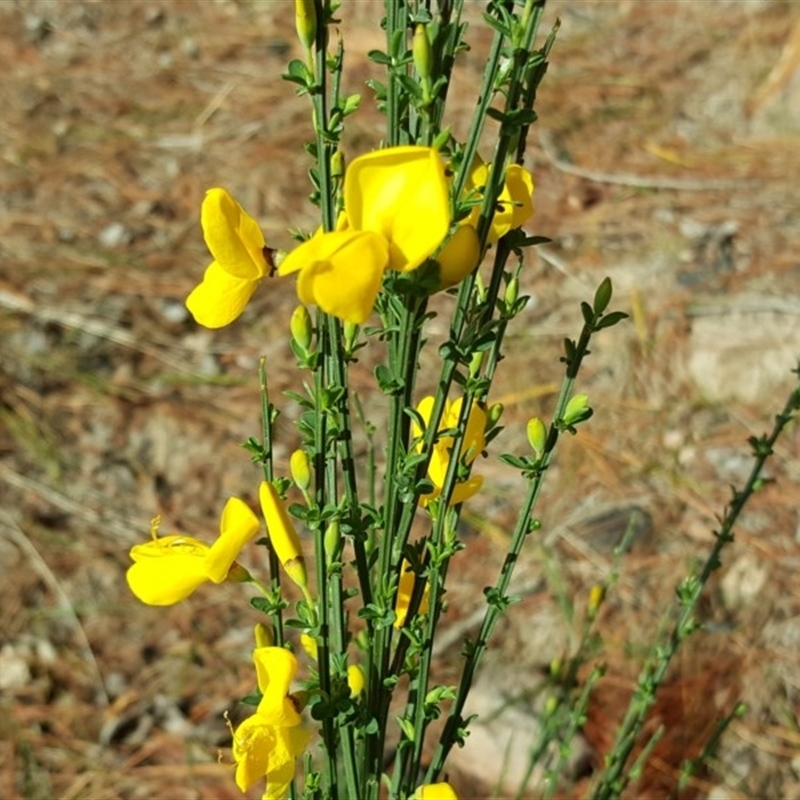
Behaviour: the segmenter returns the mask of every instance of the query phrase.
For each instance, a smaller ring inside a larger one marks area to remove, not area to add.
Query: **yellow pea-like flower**
[[[469,467],[486,446],[485,432],[487,425],[487,416],[485,410],[477,404],[473,404],[470,409],[461,447],[461,462]],[[452,436],[438,437],[434,445],[428,469],[428,476],[434,485],[434,490],[422,498],[424,505],[439,497],[443,488],[452,454],[453,442]],[[456,481],[450,500],[450,505],[460,504],[478,492],[484,483],[481,475],[471,475],[466,480]],[[462,397],[453,402],[447,401],[438,430],[445,430],[457,427],[461,411]],[[431,396],[426,396],[417,406],[417,410],[427,425],[433,410],[435,399]],[[422,437],[422,432],[415,423],[413,427],[414,437]],[[421,450],[423,444],[419,443],[416,449]]]
[[[235,200],[224,188],[212,188],[206,193],[201,210],[201,224],[206,244],[214,259],[206,270],[202,281],[187,297],[186,306],[198,323],[209,328],[223,327],[239,317],[261,281],[272,269],[265,253],[266,242],[259,225]]]
[[[253,654],[258,684],[262,697],[255,713],[241,723],[233,733],[233,757],[236,763],[235,781],[240,790],[245,792],[259,779],[266,777],[266,791],[263,797],[272,800],[284,800],[294,777],[297,759],[308,745],[311,733],[301,727],[300,704],[297,697],[288,693],[298,669],[297,658],[286,649],[278,647],[257,647]]]
[[[530,172],[520,165],[512,164],[506,168],[503,188],[498,198],[487,238],[488,243],[495,242],[511,230],[519,227],[527,221],[533,213],[532,195],[534,190],[533,178]],[[476,189],[482,192],[488,181],[489,175],[489,167],[476,157],[466,185],[467,190]],[[480,204],[473,207],[467,221],[477,228],[480,214]]]
[[[299,300],[305,304],[315,304],[324,311],[349,323],[360,325],[369,317],[380,289],[386,269],[409,271],[415,269],[435,253],[448,233],[451,218],[444,164],[437,150],[428,147],[404,146],[375,151],[356,158],[344,173],[344,211],[334,231],[318,233],[287,255],[278,268],[280,276],[298,272],[297,289]]]
[[[242,568],[237,569],[236,559],[245,544],[255,536],[260,526],[258,518],[242,500],[232,497],[226,503],[220,520],[220,534],[217,540],[210,546],[192,537],[180,534],[161,537],[157,536],[158,520],[154,520],[151,529],[152,541],[134,546],[129,553],[134,563],[128,570],[126,576],[129,587],[138,599],[149,605],[172,605],[188,597],[204,582],[221,583],[227,579],[246,580],[250,577]]]

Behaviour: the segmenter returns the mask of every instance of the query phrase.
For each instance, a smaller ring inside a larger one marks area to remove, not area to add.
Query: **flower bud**
[[[501,403],[493,403],[487,410],[486,432],[496,427],[499,422],[504,410],[504,405]]]
[[[293,339],[298,346],[304,353],[308,353],[312,342],[312,334],[313,330],[310,316],[305,306],[300,305],[296,307],[291,316],[290,323],[290,329]]]
[[[352,699],[357,698],[363,690],[365,685],[365,678],[364,673],[360,666],[356,664],[352,664],[348,666],[347,675],[347,682],[350,689],[350,695]]]
[[[312,660],[317,661],[318,659],[318,647],[316,639],[304,631],[300,636],[300,642],[301,646],[306,653]]]
[[[276,489],[270,482],[262,481],[259,491],[259,497],[267,528],[272,546],[287,575],[302,589],[306,589],[308,585],[305,564],[298,535],[290,519],[283,502],[280,498]]]
[[[293,479],[298,488],[304,493],[308,491],[311,481],[311,471],[308,456],[304,449],[298,449],[293,452],[290,458],[290,471]]]
[[[344,176],[345,168],[344,155],[341,150],[336,149],[331,157],[331,176],[334,178],[341,178]]]
[[[477,377],[480,373],[481,368],[484,358],[485,351],[481,350],[473,353],[469,367],[469,376],[472,378]]]
[[[330,521],[324,535],[324,549],[328,562],[332,561],[338,556],[340,548],[341,540],[340,529],[338,521],[334,519]]]
[[[587,612],[590,620],[594,620],[605,598],[605,587],[601,585],[597,584],[591,587]]]
[[[344,348],[346,353],[351,354],[354,352],[358,337],[360,326],[350,321],[345,321],[343,325]]]
[[[412,47],[413,61],[416,71],[425,83],[429,84],[432,74],[432,48],[425,24],[418,23],[415,28]]]
[[[274,646],[274,643],[272,635],[268,628],[259,622],[254,627],[254,636],[256,644],[256,647],[267,647]]]
[[[567,404],[562,420],[563,424],[568,427],[579,423],[591,417],[593,412],[589,405],[587,394],[582,393],[572,397]]]
[[[547,431],[544,422],[538,417],[532,417],[527,424],[527,435],[528,441],[535,454],[539,456],[545,449],[547,437]]]
[[[507,308],[513,307],[517,300],[519,295],[519,277],[513,276],[509,281],[506,288],[505,297],[505,303]]]
[[[299,40],[306,50],[310,50],[316,40],[317,22],[316,7],[315,0],[295,0],[295,16],[296,28]]]

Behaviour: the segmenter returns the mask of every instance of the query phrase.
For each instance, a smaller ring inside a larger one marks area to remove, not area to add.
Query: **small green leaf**
[[[367,55],[368,58],[375,63],[382,65],[391,65],[391,58],[385,53],[379,50],[370,50]]]
[[[616,311],[605,316],[596,323],[594,327],[596,331],[614,326],[621,321],[629,317],[628,313]]]
[[[613,289],[611,279],[606,277],[597,288],[594,298],[593,307],[596,314],[602,314],[607,307],[612,297]]]

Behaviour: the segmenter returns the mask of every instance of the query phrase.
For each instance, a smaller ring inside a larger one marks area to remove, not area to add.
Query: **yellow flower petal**
[[[253,655],[259,688],[263,695],[258,707],[258,714],[269,720],[269,724],[280,727],[292,727],[300,724],[301,718],[288,695],[290,687],[298,669],[298,663],[294,654],[282,647],[264,647],[255,649]]]
[[[296,761],[293,756],[290,760],[283,762],[281,766],[270,771],[267,775],[267,783],[265,791],[262,796],[262,800],[284,800],[287,794],[291,783],[294,777],[296,769]],[[285,748],[289,753],[289,747]]]
[[[524,224],[533,214],[532,196],[534,189],[533,177],[529,171],[517,164],[510,164],[506,170],[505,183],[510,197],[514,204],[512,213],[511,228],[517,228]]]
[[[440,269],[440,289],[445,289],[458,284],[476,268],[480,258],[480,243],[475,228],[469,224],[462,224],[455,231],[438,255],[437,259]]]
[[[442,782],[435,784],[427,784],[419,787],[415,792],[412,800],[459,800],[458,796],[453,788],[449,783]]]
[[[405,623],[411,598],[416,580],[416,575],[411,569],[409,562],[403,558],[398,584],[397,595],[395,605],[395,617],[394,628],[402,628]],[[417,614],[422,614],[426,613],[428,609],[429,599],[429,589],[427,581]]]
[[[381,235],[389,242],[389,267],[403,271],[413,270],[434,253],[447,234],[451,220],[448,190],[443,161],[434,148],[411,146],[384,149],[360,156],[351,163],[345,175],[344,190],[345,209],[351,229],[361,231],[372,231]]]
[[[246,792],[255,782],[266,775],[270,758],[275,742],[275,729],[271,726],[265,724],[258,714],[253,714],[238,726],[233,737],[232,755],[237,764],[235,776],[235,781],[238,787],[242,792]]]
[[[260,527],[259,520],[249,507],[239,498],[230,497],[223,509],[220,524],[220,535],[209,551],[206,560],[206,568],[207,578],[215,583],[220,583],[226,580],[229,571],[245,544],[256,535]]]
[[[456,482],[451,496],[449,505],[454,506],[464,502],[479,492],[483,484],[483,477],[479,475],[474,475],[465,481]]]
[[[506,168],[503,187],[500,195],[487,238],[488,243],[495,242],[511,230],[522,225],[533,214],[532,195],[534,187],[532,175],[523,166],[512,164]],[[476,189],[483,195],[490,171],[477,155],[465,187],[467,191]],[[466,221],[477,228],[481,205],[477,205],[472,210]]]
[[[464,464],[470,465],[486,447],[485,435],[487,416],[485,410],[477,404],[473,404],[468,417],[461,448],[461,459]],[[428,476],[434,485],[433,491],[421,497],[424,506],[439,497],[443,488],[451,457],[453,438],[448,436],[440,437],[435,441],[428,468]],[[466,480],[456,482],[450,499],[450,506],[464,502],[478,492],[482,486],[484,479],[480,476],[472,476]],[[440,431],[456,428],[459,420],[463,398],[459,398],[452,402],[446,401],[439,428]],[[433,409],[434,398],[429,396],[422,399],[416,407],[420,414],[428,424]],[[414,437],[419,437],[421,433],[417,424],[412,424]],[[417,443],[417,450],[421,452],[421,444]]]
[[[350,689],[350,696],[354,699],[360,695],[365,686],[365,676],[361,667],[356,664],[349,664],[347,672],[347,682]]]
[[[263,251],[265,240],[258,223],[248,214],[241,207],[225,189],[214,188],[207,191],[201,210],[201,224],[208,249],[223,270],[236,277],[252,280],[261,278],[266,274],[267,266]]]
[[[261,279],[250,279],[240,278],[228,273],[215,261],[206,270],[202,282],[190,293],[185,302],[187,308],[198,323],[206,327],[214,329],[227,325],[239,317],[259,284]]]
[[[372,232],[346,230],[326,233],[313,237],[291,252],[279,266],[279,274],[283,275],[300,270],[297,287],[299,300],[305,304],[316,304],[324,311],[346,321],[359,325],[369,317],[382,282],[383,273],[388,263],[388,245],[383,237]]]
[[[206,566],[206,557],[210,549],[207,545],[191,537],[179,535],[172,535],[134,546],[129,553],[135,563],[127,570],[126,579],[133,594],[144,603],[157,606],[172,605],[188,597],[207,579]]]

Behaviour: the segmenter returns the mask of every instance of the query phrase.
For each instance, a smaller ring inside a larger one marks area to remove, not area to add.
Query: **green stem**
[[[759,440],[751,439],[754,450],[755,461],[742,490],[734,491],[732,501],[725,511],[719,531],[714,532],[715,542],[701,570],[687,577],[678,588],[680,607],[677,620],[666,640],[655,643],[637,682],[637,686],[625,717],[618,730],[613,749],[607,758],[605,768],[592,795],[593,800],[605,800],[618,796],[628,782],[623,771],[643,727],[647,712],[655,701],[656,693],[662,682],[672,658],[680,646],[698,627],[694,619],[694,613],[705,587],[713,572],[721,566],[721,551],[734,540],[733,528],[748,501],[762,483],[761,474],[778,438],[800,408],[800,383],[798,383],[781,411],[777,416],[771,434]],[[800,374],[800,365],[796,371]]]
[[[262,451],[264,456],[262,463],[264,478],[271,483],[274,477],[272,439],[272,407],[269,401],[269,395],[266,365],[266,358],[262,356],[259,360],[258,377],[259,381],[261,404],[262,438]],[[281,589],[281,575],[279,561],[271,543],[268,548],[268,557],[270,581],[270,590],[274,593],[272,597],[279,597]],[[283,646],[285,641],[282,612],[280,608],[276,608],[272,615],[273,633],[274,639],[277,646]]]
[[[521,507],[509,549],[494,587],[487,595],[488,605],[477,639],[470,647],[463,670],[456,697],[449,713],[445,728],[426,775],[426,782],[432,782],[439,774],[450,751],[459,739],[458,733],[464,724],[462,713],[478,667],[487,648],[490,637],[505,608],[508,588],[520,553],[525,540],[531,531],[531,516],[543,485],[545,475],[560,435],[558,421],[563,417],[580,364],[588,352],[588,346],[593,327],[588,322],[584,327],[573,357],[567,367],[567,375],[564,379],[554,413],[546,445]]]

